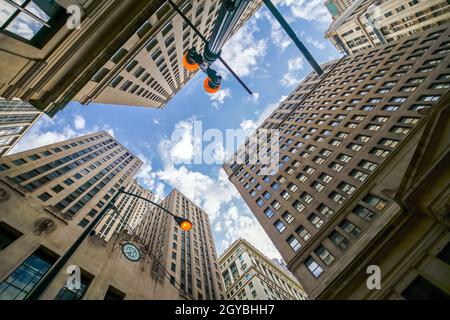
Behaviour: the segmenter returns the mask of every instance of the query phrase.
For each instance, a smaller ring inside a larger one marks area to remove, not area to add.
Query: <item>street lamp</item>
[[[89,235],[93,235],[95,234],[94,230],[100,221],[105,217],[107,213],[114,205],[120,195],[125,194],[139,198],[152,204],[159,208],[174,218],[175,221],[181,229],[187,232],[191,230],[193,226],[192,222],[182,217],[174,215],[174,214],[153,201],[142,197],[138,195],[126,192],[124,187],[121,187],[111,200],[90,224],[85,229],[81,235],[76,240],[47,273],[44,277],[35,287],[26,298],[26,300],[37,300],[56,277],[68,261],[73,255],[82,243]]]

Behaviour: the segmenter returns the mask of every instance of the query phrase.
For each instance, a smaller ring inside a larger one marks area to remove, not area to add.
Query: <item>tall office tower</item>
[[[355,0],[326,0],[325,2],[325,6],[333,17],[333,20],[335,20],[347,10],[351,5],[354,1]]]
[[[446,0],[414,0],[410,1],[398,0],[355,0],[351,6],[334,21],[325,33],[325,37],[330,40],[337,49],[344,53],[349,54],[358,53],[381,44],[386,44],[434,27],[448,23],[450,20],[450,3]]]
[[[185,70],[182,64],[183,55],[191,48],[196,47],[199,53],[204,48],[204,44],[194,31],[183,19],[171,9],[167,2],[157,13],[155,19],[149,19],[142,26],[112,57],[98,72],[78,95],[76,99],[84,104],[91,102],[161,108],[196,74]],[[181,1],[180,9],[207,39],[210,36],[215,24],[216,18],[222,2],[214,0]],[[246,22],[261,5],[263,1],[255,1],[247,7],[240,23],[236,27],[235,32]],[[166,19],[160,19],[160,23],[155,24],[156,18],[168,15]]]
[[[42,113],[29,104],[18,100],[14,100],[8,101],[0,98],[0,157],[3,156],[16,145],[18,141],[22,138],[31,126],[37,122]]]
[[[85,104],[92,102],[160,108],[193,76],[182,69],[181,62],[184,54],[191,46],[202,47],[201,41],[165,0],[145,0],[67,1],[24,1],[0,0],[0,7],[5,14],[0,23],[0,70],[0,95],[6,99],[19,98],[52,116],[73,99]],[[211,33],[221,1],[211,0],[180,0],[174,1],[206,37]],[[262,4],[260,0],[250,3],[240,26]],[[79,12],[81,7],[81,26],[76,23]]]
[[[142,221],[145,215],[148,213],[152,206],[150,203],[138,198],[124,194],[120,196],[115,205],[116,209],[109,211],[105,217],[99,224],[96,229],[97,234],[106,241],[110,240],[114,233],[119,233],[128,228],[134,230]],[[135,194],[146,199],[153,200],[153,193],[143,187],[135,180],[134,180],[128,184],[125,189],[126,192]]]
[[[278,172],[270,176],[261,175],[261,165],[236,160],[250,158],[242,150],[224,165],[224,169],[311,299],[322,298],[411,298],[407,290],[410,285],[422,286],[425,295],[431,292],[449,292],[449,267],[441,259],[448,262],[448,208],[448,163],[448,151],[436,146],[440,143],[448,146],[448,122],[443,121],[448,114],[440,110],[448,106],[450,79],[450,38],[449,25],[434,29],[336,61],[325,66],[325,74],[320,78],[313,72],[259,128],[280,130],[280,160]],[[442,171],[433,177],[434,171],[422,171],[424,167],[408,168],[416,148],[419,152],[431,143],[437,148],[427,156],[433,160],[421,165],[426,168],[432,164]],[[371,265],[380,266],[382,271],[382,290],[368,290],[366,268]],[[419,142],[421,133],[432,134],[432,129],[423,130],[439,110],[442,115],[440,132],[435,141]],[[399,184],[410,177],[418,177],[408,187]],[[428,190],[419,195],[412,188]],[[247,145],[245,150],[252,150],[253,145]],[[412,283],[420,275],[419,282]]]
[[[175,189],[159,204],[164,208],[177,215],[188,219],[194,224],[191,232],[182,232],[171,216],[166,215],[161,209],[156,208],[147,215],[136,231],[148,249],[155,258],[153,262],[153,270],[166,285],[171,284],[177,287],[181,294],[192,299],[204,300],[216,300],[225,298],[218,263],[217,255],[208,215],[180,192]]]
[[[240,238],[232,244],[222,255],[219,259],[220,268],[225,282],[227,297],[230,300],[306,300],[306,295],[302,287],[294,277],[265,256],[248,242]]]
[[[128,184],[143,162],[132,154],[106,132],[99,132],[8,156],[0,159],[0,231],[1,235],[0,258],[0,299],[22,299],[26,297],[52,264],[68,250],[85,229],[108,203],[119,188]],[[35,278],[26,276],[27,272],[31,272]],[[63,271],[60,277],[66,277]]]

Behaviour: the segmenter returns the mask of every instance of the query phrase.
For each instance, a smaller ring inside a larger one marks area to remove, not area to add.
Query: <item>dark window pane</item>
[[[2,222],[0,224],[0,252],[11,244],[23,234],[8,225]]]
[[[401,295],[407,300],[449,300],[450,298],[447,294],[440,289],[424,278],[419,275],[406,289]]]
[[[443,261],[447,263],[448,264],[450,264],[450,243],[448,243],[444,248],[438,255],[437,258],[438,258]]]
[[[104,298],[104,300],[124,300],[125,296],[125,294],[114,288],[110,286]]]
[[[9,277],[0,284],[0,300],[24,300],[26,297],[36,285],[44,276],[57,259],[55,254],[50,253],[43,248],[40,248],[23,262]]]

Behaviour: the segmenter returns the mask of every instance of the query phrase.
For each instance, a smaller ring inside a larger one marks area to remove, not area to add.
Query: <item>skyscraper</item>
[[[352,0],[325,0],[325,5],[328,10],[332,16],[334,21],[336,19],[347,10],[354,1]]]
[[[261,164],[235,161],[246,156],[239,151],[224,167],[225,171],[306,291],[309,298],[408,298],[413,296],[405,292],[417,276],[417,270],[429,270],[420,274],[418,287],[442,297],[448,289],[448,277],[436,275],[449,275],[448,265],[440,262],[448,260],[448,228],[444,227],[447,220],[424,206],[413,209],[400,195],[405,191],[400,184],[416,170],[408,168],[427,122],[436,108],[445,120],[445,111],[439,111],[447,105],[450,85],[449,26],[445,25],[335,61],[324,66],[326,74],[320,78],[313,72],[300,85],[259,128],[279,130],[281,150],[278,172],[271,176],[261,174]],[[367,277],[366,268],[372,264],[382,267],[383,281],[382,290],[369,290],[366,284]],[[428,178],[429,198],[420,198],[425,204],[433,198],[440,211],[445,200],[445,184],[435,183]],[[448,169],[442,171],[443,179],[448,176]],[[401,234],[408,239],[395,239]],[[420,257],[428,260],[418,263]],[[422,224],[423,229],[411,222]],[[248,145],[246,150],[252,150],[253,146]],[[430,277],[431,268],[435,275]],[[443,143],[448,143],[448,136]]]
[[[181,65],[183,54],[193,46],[200,48],[204,45],[201,41],[179,15],[163,0],[142,1],[122,0],[110,0],[92,3],[88,2],[81,4],[81,27],[77,29],[68,29],[75,17],[65,12],[71,5],[80,6],[79,1],[54,2],[50,5],[26,1],[19,5],[11,0],[3,0],[1,4],[6,16],[0,27],[0,57],[2,73],[0,80],[0,95],[6,99],[19,98],[52,116],[70,101],[75,100],[87,105],[91,102],[160,108],[194,75],[186,72]],[[214,26],[215,20],[221,1],[205,0],[180,0],[175,2],[194,24],[205,36],[209,36]],[[260,7],[262,2],[258,0],[250,3],[238,28]]]
[[[177,215],[190,220],[193,224],[193,229],[189,232],[182,232],[173,219],[158,208],[151,211],[144,219],[136,231],[143,240],[146,246],[155,257],[153,264],[153,269],[165,283],[174,285],[187,293],[190,298],[201,300],[216,300],[225,298],[216,250],[209,220],[207,213],[197,206],[180,192],[175,189],[159,204],[164,208]],[[169,274],[166,278],[162,277],[162,270],[167,270]]]
[[[59,257],[63,255],[99,213],[109,202],[119,188],[128,184],[143,162],[132,154],[106,132],[100,132],[23,152],[2,158],[0,162],[0,214],[1,220],[0,231],[1,235],[0,268],[0,299],[24,299]],[[33,277],[20,278],[24,281],[15,281],[17,277],[24,277],[33,266],[39,268],[32,271]],[[60,287],[66,275],[60,274],[61,282],[55,283],[55,287]]]
[[[325,37],[331,41],[336,48],[342,52],[349,54],[362,52],[366,50],[381,44],[386,44],[434,27],[448,23],[450,20],[450,5],[447,0],[415,0],[411,1],[395,0],[355,0],[351,6],[334,21],[325,33]]]
[[[30,127],[37,122],[42,113],[29,104],[18,100],[14,100],[8,101],[0,98],[0,157],[4,155],[16,145],[19,140],[23,137]]]
[[[220,257],[219,262],[224,281],[228,300],[306,300],[306,295],[301,286],[295,278],[261,253],[249,243],[243,239],[239,239],[232,244]]]
[[[115,205],[117,207],[118,213],[111,210],[107,214],[105,218],[100,222],[96,229],[96,231],[100,237],[108,241],[110,240],[114,233],[119,233],[127,228],[134,230],[142,221],[145,215],[149,213],[149,211],[152,207],[152,204],[141,199],[124,194],[122,194]],[[154,197],[152,192],[142,187],[135,179],[126,186],[125,191],[131,193],[138,195],[146,199],[153,200]]]

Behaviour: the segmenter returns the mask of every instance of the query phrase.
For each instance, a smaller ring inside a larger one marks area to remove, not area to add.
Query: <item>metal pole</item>
[[[64,254],[55,264],[44,277],[35,287],[26,298],[26,300],[38,300],[43,293],[52,282],[83,242],[89,235],[94,229],[101,220],[111,208],[117,200],[120,195],[124,192],[124,187],[121,187],[112,199],[101,212],[93,221],[84,231],[80,236]]]
[[[287,22],[281,14],[273,3],[269,0],[263,0],[265,4],[280,24],[288,34],[293,41],[304,56],[320,77],[324,72],[320,66],[308,50],[300,40],[294,31]]]
[[[173,217],[178,217],[163,207],[156,203],[146,198],[140,196],[136,194],[130,193],[123,191],[123,194],[135,197],[148,202],[152,204],[160,209],[164,211],[168,214]]]
[[[183,13],[172,0],[167,0],[167,1],[171,6],[182,18],[200,38],[204,43],[206,47],[207,45],[208,47],[208,41],[202,34],[192,23]],[[253,95],[253,93],[248,87],[231,68],[224,60],[220,55],[219,58],[218,58],[225,67],[233,76],[244,88],[250,95]]]

